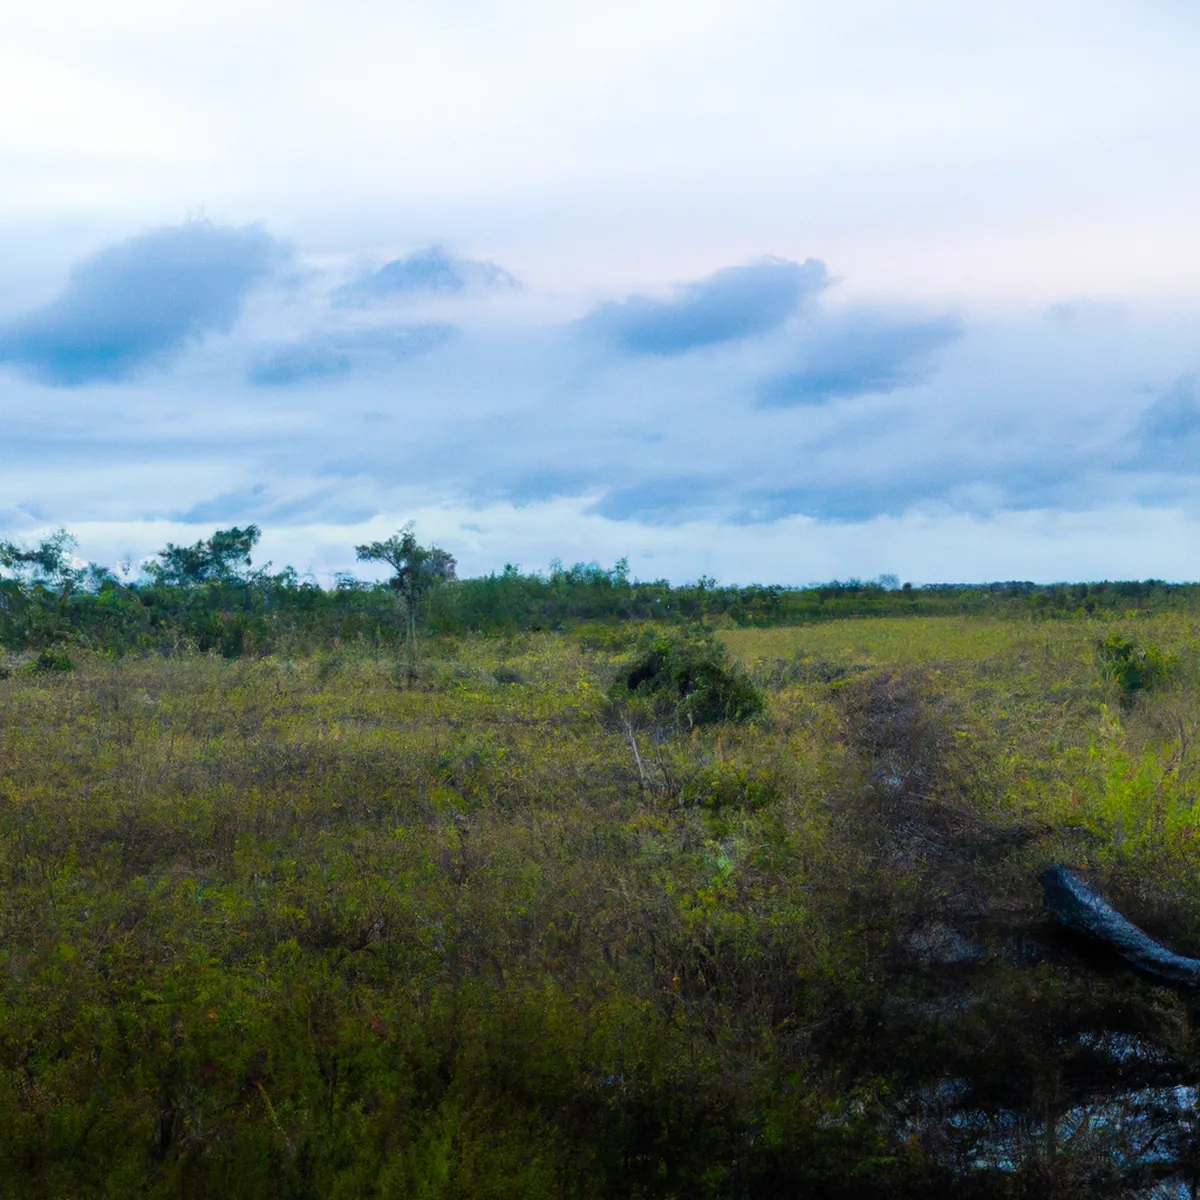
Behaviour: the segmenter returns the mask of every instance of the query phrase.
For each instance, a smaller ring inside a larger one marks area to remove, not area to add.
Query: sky
[[[654,0],[438,0],[208,0],[203,4],[152,0],[6,0],[0,55],[0,536],[30,541],[65,526],[90,561],[138,563],[160,548],[254,521],[264,530],[259,557],[326,581],[355,565],[353,547],[415,521],[418,537],[453,552],[464,574],[626,557],[637,577],[797,584],[887,574],[921,582],[1200,577],[1200,88],[1200,9],[1184,0],[1065,0],[981,6],[943,0]]]

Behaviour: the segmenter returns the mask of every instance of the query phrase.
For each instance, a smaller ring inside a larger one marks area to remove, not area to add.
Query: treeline
[[[592,622],[707,622],[745,626],[787,625],[850,617],[961,615],[1049,618],[1176,611],[1200,607],[1200,584],[1170,584],[1160,581],[1036,585],[1028,582],[902,586],[894,579],[836,582],[808,588],[774,585],[720,586],[710,578],[675,586],[666,580],[642,581],[631,577],[624,559],[608,570],[593,563],[526,573],[511,565],[502,572],[464,580],[454,577],[453,560],[435,547],[422,548],[404,531],[418,562],[439,561],[440,575],[413,593],[414,570],[401,556],[390,581],[372,583],[344,574],[328,589],[292,570],[250,569],[250,553],[260,530],[250,527],[220,531],[191,547],[168,545],[131,580],[95,564],[81,565],[73,555],[74,540],[63,531],[31,548],[0,540],[0,644],[10,650],[43,650],[72,646],[118,654],[191,649],[234,657],[285,651],[298,653],[355,643],[387,648],[403,641],[418,594],[422,629],[438,636],[470,632],[497,634],[554,629]],[[357,548],[363,553],[392,543]]]

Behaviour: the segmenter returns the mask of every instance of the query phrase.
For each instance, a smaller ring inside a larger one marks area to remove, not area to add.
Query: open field
[[[1190,1175],[1193,1131],[1172,1099],[1200,1080],[1191,1002],[1081,950],[1042,917],[1038,873],[1052,861],[1079,866],[1134,918],[1184,952],[1200,953],[1197,620],[1181,613],[1116,622],[924,618],[857,620],[721,634],[764,691],[766,710],[750,723],[687,727],[608,695],[639,631],[618,624],[504,638],[451,637],[428,645],[416,685],[389,653],[337,650],[302,658],[86,657],[75,671],[10,674],[0,688],[0,1196],[778,1197],[800,1195],[1097,1195]],[[1125,692],[1099,669],[1096,645],[1115,631],[1162,651],[1170,668],[1153,687]]]
[[[984,664],[1014,679],[1023,663],[1038,661],[1038,667],[1061,673],[1052,683],[1095,682],[1095,643],[1116,628],[1174,652],[1186,652],[1200,646],[1200,621],[1194,613],[1146,616],[1124,622],[1080,620],[1060,622],[947,617],[856,619],[788,627],[730,630],[721,635],[729,647],[745,664],[799,654],[845,664],[859,664],[881,669],[920,666],[976,667]]]

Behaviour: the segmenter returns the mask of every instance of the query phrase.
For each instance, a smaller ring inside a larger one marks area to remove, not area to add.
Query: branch
[[[637,745],[632,723],[626,718],[624,725],[628,740],[631,746],[639,774],[640,786],[644,789],[647,785],[646,774],[643,760],[641,756]]]
[[[1157,982],[1183,990],[1200,990],[1200,960],[1179,955],[1152,938],[1109,905],[1104,899],[1067,868],[1055,864],[1042,875],[1045,906],[1051,917],[1070,930],[1109,947],[1132,967]]]

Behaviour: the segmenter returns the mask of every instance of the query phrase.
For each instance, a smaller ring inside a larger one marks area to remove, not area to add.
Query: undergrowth
[[[1130,1150],[1133,1125],[1098,1121],[1063,1134],[1079,1107],[1200,1079],[1190,1002],[1129,975],[1054,934],[1041,914],[1036,878],[1049,861],[1069,862],[1181,952],[1200,952],[1194,629],[1178,616],[1141,623],[1135,636],[1176,659],[1172,674],[1132,697],[1097,665],[1093,623],[855,622],[795,630],[731,632],[699,655],[757,698],[757,708],[689,712],[677,644],[596,627],[572,633],[431,640],[415,681],[390,657],[341,646],[307,657],[110,659],[73,652],[74,670],[6,668],[0,695],[0,1196],[726,1197],[1122,1194],[1168,1172]],[[654,658],[672,684],[642,696],[630,677]],[[1116,1036],[1152,1048],[1138,1058],[1099,1053]]]

